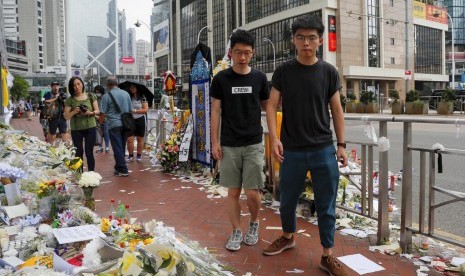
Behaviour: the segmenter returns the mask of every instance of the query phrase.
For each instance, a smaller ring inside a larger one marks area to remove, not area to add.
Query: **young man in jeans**
[[[284,63],[276,69],[273,75],[271,95],[267,107],[267,118],[273,157],[282,162],[280,174],[280,212],[283,235],[262,251],[266,255],[275,255],[295,246],[294,235],[296,228],[296,209],[298,200],[304,189],[306,173],[310,170],[314,190],[320,240],[323,250],[320,267],[331,275],[347,275],[346,269],[333,255],[335,224],[335,207],[339,179],[338,160],[347,165],[347,157],[345,152],[344,131],[344,118],[339,93],[341,86],[338,73],[335,67],[319,59],[316,55],[318,48],[322,45],[324,28],[321,19],[315,16],[305,16],[297,19],[292,24],[293,42],[297,51],[297,58]],[[278,104],[281,98],[283,117],[280,142],[276,133],[276,113]],[[337,139],[337,151],[333,144],[328,105],[330,106],[333,123]]]
[[[242,30],[238,30],[231,35],[231,50],[233,64],[231,68],[221,71],[213,78],[211,86],[212,107],[211,116],[212,150],[213,157],[220,162],[220,185],[228,188],[227,212],[233,231],[226,245],[227,250],[239,250],[243,239],[240,223],[240,216],[241,206],[239,198],[243,187],[247,198],[247,205],[251,215],[248,231],[243,242],[248,245],[255,245],[258,240],[258,215],[261,204],[261,197],[259,189],[265,185],[262,176],[264,153],[264,148],[262,144],[261,107],[269,97],[269,93],[265,74],[250,67],[249,63],[253,55],[254,47],[254,36],[249,32]],[[219,136],[220,117],[221,119],[221,144]]]

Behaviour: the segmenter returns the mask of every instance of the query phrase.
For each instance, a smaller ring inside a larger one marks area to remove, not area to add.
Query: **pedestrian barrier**
[[[412,248],[412,234],[416,233],[450,243],[458,246],[465,247],[465,236],[455,240],[442,233],[440,234],[435,233],[434,215],[438,208],[459,202],[465,202],[465,193],[443,188],[436,184],[436,170],[435,155],[442,154],[447,154],[459,156],[465,156],[465,150],[457,149],[434,150],[424,148],[412,147],[412,124],[432,124],[465,125],[465,119],[435,118],[423,116],[389,116],[383,115],[361,116],[345,115],[345,121],[379,122],[379,137],[388,137],[388,123],[392,122],[403,123],[402,178],[401,206],[400,244],[403,252],[410,252]],[[361,173],[342,173],[351,183],[359,188],[362,197],[361,210],[357,210],[340,205],[337,207],[356,214],[378,220],[377,240],[379,244],[389,240],[390,235],[389,224],[389,189],[394,189],[390,184],[388,164],[388,157],[389,151],[378,152],[378,162],[373,159],[373,152],[377,145],[372,143],[365,143],[354,141],[346,141],[347,144],[359,145],[361,149]],[[266,186],[270,188],[275,199],[279,199],[279,163],[275,162],[271,156],[271,149],[268,141],[269,137],[266,121],[262,118],[265,139],[265,165],[267,178]],[[418,228],[413,227],[412,214],[413,210],[412,197],[412,168],[420,166],[419,186],[420,196],[418,212],[419,216]],[[374,218],[373,193],[373,176],[375,162],[379,163],[378,178],[379,182],[378,197],[378,215]],[[448,195],[452,199],[436,204],[438,194]],[[420,153],[420,159],[419,164],[413,164],[412,155],[414,151]],[[356,175],[360,176],[360,184],[350,178]],[[429,172],[429,187],[426,186],[426,172]],[[429,154],[429,162],[425,159]],[[464,216],[457,212],[456,216]],[[262,117],[267,116],[262,112]],[[428,215],[426,223],[425,215]]]

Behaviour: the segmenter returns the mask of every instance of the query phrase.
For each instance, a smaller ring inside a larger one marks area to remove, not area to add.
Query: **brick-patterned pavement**
[[[143,163],[129,163],[130,176],[125,178],[113,177],[113,168],[114,162],[111,150],[109,153],[95,153],[96,161],[96,171],[102,174],[104,183],[95,191],[95,198],[102,201],[97,201],[97,213],[103,216],[107,216],[109,201],[113,198],[129,204],[132,215],[142,221],[153,219],[163,221],[166,225],[175,227],[177,232],[198,242],[203,247],[208,247],[220,262],[236,269],[235,275],[243,275],[247,272],[257,275],[269,276],[290,275],[286,271],[297,269],[305,271],[301,275],[317,276],[326,274],[318,268],[321,255],[321,249],[317,227],[299,218],[296,227],[304,230],[312,236],[296,235],[296,247],[276,256],[265,256],[261,253],[263,248],[280,235],[280,230],[267,230],[266,226],[280,226],[280,218],[272,209],[264,208],[260,215],[260,241],[254,246],[243,245],[239,251],[231,252],[225,249],[225,244],[230,234],[231,229],[225,213],[225,198],[209,199],[206,192],[199,190],[200,186],[190,182],[182,182],[173,176],[154,171],[147,156],[143,157]],[[384,267],[385,271],[369,274],[373,275],[398,275],[403,276],[416,275],[416,269],[411,262],[402,258],[398,255],[389,256],[367,250],[371,242],[367,239],[362,239],[351,236],[343,236],[336,232],[334,252],[338,256],[360,253]],[[11,123],[14,128],[24,130],[29,134],[43,139],[42,131],[37,117],[33,117],[32,121],[25,119],[13,119]],[[247,230],[248,216],[242,216],[242,223],[243,233]],[[248,213],[245,200],[242,200],[243,213]],[[352,275],[358,275],[352,271]]]

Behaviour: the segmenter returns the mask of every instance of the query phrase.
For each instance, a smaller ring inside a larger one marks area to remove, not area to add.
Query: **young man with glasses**
[[[262,144],[261,108],[269,98],[266,75],[258,70],[252,69],[249,65],[254,49],[254,37],[250,32],[243,30],[237,30],[230,37],[232,60],[232,67],[219,72],[213,79],[211,86],[212,108],[211,114],[212,152],[214,158],[220,162],[220,184],[228,189],[227,212],[233,231],[226,245],[227,250],[238,251],[244,238],[244,244],[251,245],[257,244],[258,239],[258,215],[261,205],[260,188],[264,187],[263,172],[264,148]],[[241,203],[239,199],[243,188],[247,198],[247,205],[251,215],[247,233],[243,239],[240,223]],[[220,135],[220,121],[221,119],[221,140]]]
[[[267,118],[273,157],[281,162],[280,181],[280,212],[283,235],[262,251],[266,255],[275,255],[295,246],[294,234],[296,230],[296,209],[298,201],[304,189],[307,172],[311,172],[319,228],[320,240],[323,250],[320,267],[331,275],[348,275],[346,269],[333,255],[335,224],[335,209],[339,178],[338,161],[347,166],[347,157],[345,152],[344,121],[343,112],[338,91],[342,87],[335,67],[328,63],[319,59],[316,54],[323,41],[324,26],[320,18],[313,16],[304,16],[295,20],[292,25],[293,41],[297,51],[297,58],[284,63],[276,69],[273,75],[271,92],[267,107]],[[276,121],[276,113],[278,104],[281,98],[283,115],[281,137],[277,138]],[[337,140],[337,151],[334,147],[332,133],[330,126],[330,109]]]

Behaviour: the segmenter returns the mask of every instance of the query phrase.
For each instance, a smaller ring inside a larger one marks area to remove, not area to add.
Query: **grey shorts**
[[[220,162],[220,185],[229,188],[259,189],[264,187],[264,177],[263,173],[264,159],[264,147],[261,143],[242,147],[222,147],[222,153],[223,157]]]

